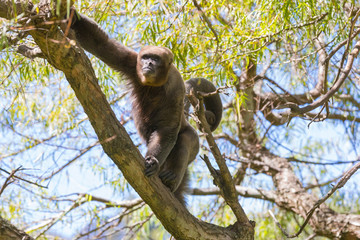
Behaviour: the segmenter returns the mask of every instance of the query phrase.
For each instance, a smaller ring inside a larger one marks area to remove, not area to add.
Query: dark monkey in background
[[[133,50],[110,38],[94,21],[83,15],[75,12],[71,26],[75,33],[77,40],[84,49],[98,57],[105,63],[125,76],[131,88],[132,106],[132,113],[137,130],[142,139],[146,142],[147,150],[145,157],[145,176],[158,175],[164,184],[171,189],[179,200],[184,204],[183,193],[187,183],[187,165],[194,160],[199,150],[199,139],[196,132],[187,121],[184,112],[184,104],[185,92],[193,91],[212,92],[216,90],[212,83],[202,78],[191,79],[184,84],[181,74],[173,64],[174,57],[172,52],[167,47],[145,46],[137,53]],[[211,127],[212,131],[216,129],[221,119],[222,111],[222,105],[219,95],[213,95],[204,99],[207,120]],[[187,102],[186,111],[190,107]]]

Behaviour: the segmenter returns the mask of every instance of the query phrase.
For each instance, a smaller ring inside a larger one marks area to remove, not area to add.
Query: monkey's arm
[[[72,20],[73,22],[71,27],[75,32],[77,40],[84,49],[89,52],[93,54],[99,58],[105,63],[114,69],[121,72],[132,79],[137,78],[136,69],[137,57],[137,53],[131,49],[112,39],[100,28],[96,22],[84,15],[75,12],[74,16]]]
[[[210,125],[211,131],[214,131],[220,123],[222,116],[222,109],[223,109],[221,100],[219,94],[217,94],[204,98],[205,111],[205,115],[208,123]],[[196,94],[197,91],[208,93],[215,92],[216,88],[211,82],[203,78],[193,78],[186,81],[185,84],[186,90],[186,94],[189,94],[191,90]],[[185,111],[188,112],[190,107],[190,103],[186,97],[185,99]]]
[[[178,135],[178,128],[168,127],[162,127],[152,133],[149,140],[147,144],[147,152],[145,156],[145,172],[146,176],[151,176],[158,173],[161,167],[164,163],[174,146],[176,142]]]

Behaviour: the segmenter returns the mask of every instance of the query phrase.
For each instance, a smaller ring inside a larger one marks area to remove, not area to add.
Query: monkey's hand
[[[176,183],[176,179],[177,175],[172,171],[171,170],[167,170],[160,173],[159,176],[164,185],[167,186],[173,193],[176,189],[175,190]]]
[[[145,159],[145,174],[148,178],[149,177],[153,175],[158,173],[160,168],[159,161],[153,156],[147,156]]]

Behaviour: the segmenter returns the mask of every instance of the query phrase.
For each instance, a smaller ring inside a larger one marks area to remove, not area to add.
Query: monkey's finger
[[[145,164],[145,176],[149,177],[157,173],[159,169],[159,166],[157,162],[154,162],[150,165]]]
[[[167,182],[172,181],[176,179],[176,174],[174,172],[170,171],[165,171],[161,173],[160,174],[159,176],[163,182]]]
[[[145,176],[148,177],[152,176],[156,173],[156,169],[146,169],[145,172]]]

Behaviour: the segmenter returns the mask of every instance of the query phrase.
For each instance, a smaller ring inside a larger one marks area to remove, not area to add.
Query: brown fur
[[[184,203],[183,193],[186,188],[188,179],[187,165],[195,159],[199,148],[199,140],[196,132],[185,119],[184,110],[185,86],[182,78],[179,72],[173,64],[174,56],[168,48],[152,46],[145,46],[138,54],[131,49],[109,38],[105,32],[92,20],[80,14],[79,18],[73,19],[72,28],[75,32],[77,40],[83,48],[99,58],[111,67],[117,70],[127,78],[132,90],[132,112],[136,128],[147,145],[147,152],[145,156],[145,174],[149,176],[158,175],[164,184],[169,187],[179,200]],[[209,123],[217,125],[220,123],[222,107],[220,97],[208,98],[211,103],[208,107],[205,98],[205,107],[210,113]],[[210,81],[203,79],[189,80],[187,88],[207,92],[216,90]]]

